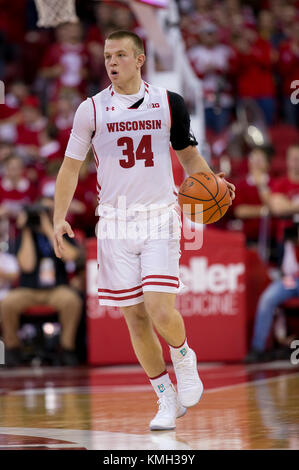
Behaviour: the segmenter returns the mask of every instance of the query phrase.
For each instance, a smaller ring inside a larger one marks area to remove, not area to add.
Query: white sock
[[[187,343],[187,338],[184,343],[180,347],[176,347],[170,346],[171,356],[174,361],[179,360],[186,356],[190,348],[189,347]]]
[[[163,374],[162,374],[156,378],[150,379],[150,381],[159,399],[162,395],[165,390],[171,385],[171,381],[168,373],[166,372]]]

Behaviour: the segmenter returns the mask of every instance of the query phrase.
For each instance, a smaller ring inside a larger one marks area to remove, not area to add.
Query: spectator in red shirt
[[[260,190],[260,188],[266,185],[272,188],[273,182],[269,176],[270,160],[269,152],[262,148],[256,148],[251,151],[248,157],[248,175],[238,183],[238,193],[234,202],[234,213],[236,217],[242,220],[243,224],[243,232],[245,233],[247,244],[252,245],[256,245],[262,235],[262,230],[264,226],[264,218],[268,215],[269,211],[263,200]],[[270,225],[271,221],[268,220],[268,236],[271,237],[272,233]]]
[[[38,163],[44,165],[46,161],[52,160],[63,159],[64,153],[62,150],[61,145],[57,138],[58,136],[58,132],[57,128],[53,125],[49,124],[46,128],[41,131],[39,135],[39,143],[40,145],[38,157],[39,157]]]
[[[0,122],[6,122],[17,115],[20,111],[21,106],[25,99],[29,96],[29,92],[28,87],[24,82],[20,81],[16,81],[12,83],[7,91],[5,98],[5,102],[0,107]]]
[[[243,30],[234,41],[237,53],[234,65],[237,85],[237,92],[239,99],[250,98],[256,101],[262,110],[268,125],[273,123],[275,115],[275,88],[273,76],[273,64],[275,57],[272,52],[269,42],[261,38],[252,24],[245,24]]]
[[[21,121],[17,127],[16,143],[18,152],[20,154],[25,158],[29,159],[31,158],[35,159],[38,155],[38,150],[40,145],[39,140],[39,134],[45,127],[47,123],[47,119],[42,115],[38,98],[34,96],[29,96],[24,101],[21,110]]]
[[[59,142],[63,153],[67,144],[72,127],[73,120],[75,112],[80,103],[81,100],[78,94],[68,90],[68,91],[65,90],[59,94],[59,98],[57,100],[55,104],[55,110],[53,107],[53,112],[52,121],[53,125],[57,128],[58,132],[57,139]]]
[[[9,155],[4,162],[4,174],[0,183],[0,217],[7,217],[10,223],[10,235],[14,240],[16,233],[16,218],[21,211],[24,205],[34,201],[36,196],[36,191],[28,178],[24,176],[24,166],[20,157],[13,155]]]
[[[287,175],[281,178],[277,179],[273,185],[271,193],[268,195],[269,201],[268,205],[272,214],[280,219],[277,222],[277,238],[281,243],[283,240],[285,228],[292,226],[293,221],[298,221],[299,207],[299,144],[294,144],[289,147],[287,151]]]
[[[46,170],[45,174],[39,182],[38,187],[38,196],[39,198],[43,197],[48,198],[54,198],[56,178],[58,172],[61,164],[61,159],[56,159],[54,160],[50,160],[46,161],[44,166]]]
[[[21,107],[23,103],[29,96],[29,91],[27,85],[20,81],[15,81],[8,88],[5,98],[5,103],[0,105],[0,139],[11,142],[15,142],[16,138],[16,128],[17,124],[21,122],[22,117],[21,112]]]
[[[43,59],[41,71],[41,77],[51,80],[51,86],[49,96],[50,100],[54,101],[61,89],[74,89],[83,94],[85,93],[87,70],[88,55],[85,47],[82,41],[82,26],[78,23],[65,23],[58,26],[55,30],[57,41],[49,47]]]
[[[230,60],[233,53],[232,47],[219,43],[217,26],[213,23],[205,21],[200,28],[200,43],[190,49],[188,54],[192,65],[197,75],[202,81],[204,97],[205,117],[205,121],[208,128],[218,133],[222,131],[228,124],[230,120],[232,110],[233,102],[232,92],[229,79]]]
[[[3,141],[0,141],[0,178],[1,178],[4,172],[3,164],[7,157],[11,155],[13,153],[13,149],[14,147],[12,143]]]
[[[284,118],[287,123],[296,127],[299,123],[299,104],[291,101],[291,94],[295,92],[293,83],[299,80],[299,22],[295,21],[291,30],[291,39],[282,44],[279,53],[279,69],[282,80],[283,96]],[[297,94],[297,100],[298,98],[298,92]],[[298,82],[297,87],[298,89]]]

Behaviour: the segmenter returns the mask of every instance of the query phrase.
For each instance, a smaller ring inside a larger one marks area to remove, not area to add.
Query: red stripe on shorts
[[[172,287],[177,288],[179,287],[179,283],[175,284],[163,282],[147,282],[142,284],[144,285],[142,286],[151,285],[168,286]]]
[[[157,278],[168,279],[172,279],[178,281],[178,277],[171,276],[165,275],[148,275],[150,276],[146,276],[141,279],[144,280],[150,278]]]
[[[142,285],[128,289],[118,290],[104,289],[100,289],[99,287],[98,292],[118,293],[123,293],[130,292],[139,289],[143,288],[142,287]]]
[[[144,294],[141,292],[133,295],[121,297],[107,296],[99,296],[98,298],[102,300],[114,300],[118,301],[130,299],[138,297]]]

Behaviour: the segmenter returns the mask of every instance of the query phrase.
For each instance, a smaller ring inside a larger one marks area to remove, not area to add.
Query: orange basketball
[[[178,201],[182,211],[188,218],[194,222],[209,224],[217,221],[224,216],[230,205],[230,194],[227,185],[223,179],[209,172],[199,172],[191,175],[183,182],[179,190]]]

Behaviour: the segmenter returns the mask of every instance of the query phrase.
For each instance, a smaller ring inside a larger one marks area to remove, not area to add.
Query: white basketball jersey
[[[170,150],[171,113],[166,89],[151,86],[145,83],[145,93],[143,103],[136,109],[129,109],[117,96],[113,90],[112,85],[91,98],[95,115],[95,133],[92,140],[92,146],[97,167],[97,175],[99,198],[99,215],[107,212],[107,207],[111,207],[115,211],[119,206],[119,196],[125,196],[127,208],[138,205],[148,210],[151,205],[161,208],[173,207],[176,201],[176,195],[173,177]]]

